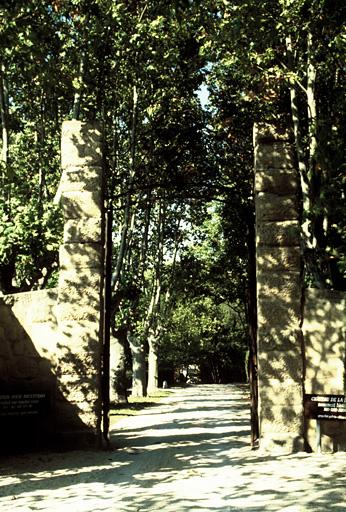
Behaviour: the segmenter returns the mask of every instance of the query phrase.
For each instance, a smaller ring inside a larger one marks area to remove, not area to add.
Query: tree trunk
[[[8,98],[6,82],[4,65],[1,65],[0,72],[0,107],[2,130],[2,146],[1,159],[6,171],[6,167],[8,162],[9,144],[8,123]]]
[[[305,160],[303,145],[301,138],[300,122],[297,89],[297,85],[290,80],[290,91],[291,113],[293,128],[298,165],[299,172],[303,206],[303,215],[302,230],[304,237],[304,242],[305,246],[309,246],[311,237],[311,223],[307,215],[310,209],[309,185],[308,176],[308,171]],[[290,35],[286,39],[286,45],[288,62],[290,70],[293,71],[294,62],[292,47],[292,40]]]
[[[83,51],[80,58],[80,62],[79,67],[77,80],[76,81],[77,85],[75,89],[74,96],[73,106],[72,111],[72,118],[76,120],[80,120],[80,113],[82,94],[82,90],[84,81],[84,77],[86,57],[86,53],[87,52]]]
[[[309,172],[308,170],[310,185],[310,209],[312,217],[311,238],[311,243],[313,248],[317,247],[318,243],[316,235],[318,230],[316,227],[321,219],[323,219],[323,215],[321,215],[319,201],[320,200],[321,176],[317,174],[317,148],[318,144],[317,139],[317,105],[315,93],[316,85],[316,68],[314,64],[312,56],[313,50],[313,45],[312,34],[308,32],[307,41],[307,104],[308,124],[309,146]]]
[[[1,177],[1,193],[8,215],[11,211],[10,198],[10,193],[11,183],[9,183],[9,171],[8,167],[9,157],[9,138],[8,115],[8,95],[5,72],[5,68],[3,64],[1,64],[0,71],[0,112],[2,128],[2,145],[1,158],[2,170],[0,167]]]
[[[127,330],[124,328],[116,331],[116,336],[112,336],[110,340],[110,376],[111,380],[110,393],[110,403],[127,403],[127,387],[126,364],[126,354],[127,334]]]
[[[145,353],[145,348],[140,338],[133,334],[128,333],[128,339],[132,356],[132,391],[131,395],[135,397],[141,397],[145,396],[146,386],[146,376]]]
[[[154,393],[154,392],[158,390],[158,348],[157,337],[154,332],[149,334],[148,339],[149,350],[148,355],[148,377],[147,394],[150,395]]]

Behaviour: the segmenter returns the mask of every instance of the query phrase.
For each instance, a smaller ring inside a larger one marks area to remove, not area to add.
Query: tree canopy
[[[112,335],[118,344],[125,338],[150,364],[180,367],[199,363],[207,379],[221,380],[244,377],[247,345],[249,263],[253,247],[254,206],[253,199],[252,123],[268,121],[293,129],[302,190],[306,284],[345,290],[344,142],[345,138],[345,5],[328,0],[159,0],[87,0],[4,0],[0,9],[0,119],[1,123],[0,266],[0,289],[4,293],[55,286],[58,267],[58,247],[61,242],[61,217],[52,201],[60,178],[59,145],[61,123],[65,118],[101,122],[105,139],[106,209],[112,229]],[[200,89],[208,90],[207,106],[201,104]]]

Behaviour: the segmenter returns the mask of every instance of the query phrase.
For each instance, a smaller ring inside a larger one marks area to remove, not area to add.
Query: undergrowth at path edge
[[[110,411],[110,422],[111,426],[118,422],[123,418],[129,416],[134,416],[138,414],[143,410],[147,408],[159,405],[162,399],[170,395],[172,393],[168,390],[159,390],[153,394],[149,396],[143,397],[136,397],[128,396],[128,403],[111,404]]]

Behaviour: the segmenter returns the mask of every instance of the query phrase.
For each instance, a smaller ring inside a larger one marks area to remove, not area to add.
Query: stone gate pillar
[[[304,373],[301,325],[301,302],[302,292],[300,246],[300,231],[298,197],[298,174],[296,170],[293,151],[287,133],[280,132],[269,125],[256,125],[254,131],[255,161],[256,243],[257,299],[258,319],[258,366],[260,441],[260,447],[273,451],[290,452],[304,449],[303,436],[303,391]]]
[[[79,419],[77,423],[72,416],[70,425],[66,416],[63,421],[65,430],[73,434],[75,430],[89,432],[91,442],[95,441],[100,431],[101,411],[100,386],[102,303],[103,219],[101,132],[97,126],[75,120],[63,122],[61,151],[62,167],[62,177],[59,189],[59,198],[64,218],[64,235],[63,244],[60,249],[60,270],[58,288],[57,316],[59,336],[59,364],[57,372],[60,392],[66,403],[66,415],[72,406]]]

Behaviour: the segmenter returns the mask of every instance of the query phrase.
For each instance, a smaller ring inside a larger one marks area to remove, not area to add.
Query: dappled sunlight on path
[[[330,455],[309,455],[304,453],[288,456],[266,456],[250,449],[248,393],[246,386],[225,385],[219,386],[211,385],[177,389],[158,406],[143,411],[140,415],[126,418],[115,425],[112,435],[113,450],[108,452],[78,452],[9,457],[1,461],[0,510],[28,512],[32,510],[60,512],[112,511],[116,512],[153,511],[172,512],[187,511],[247,511],[324,512],[329,510],[339,512],[346,510],[346,478],[344,472],[346,460],[346,453]]]

